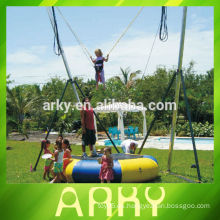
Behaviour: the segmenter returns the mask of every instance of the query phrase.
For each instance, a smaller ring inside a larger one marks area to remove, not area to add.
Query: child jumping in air
[[[94,68],[95,66],[96,76],[95,74],[96,84],[96,90],[98,90],[98,84],[99,82],[103,83],[104,88],[105,90],[105,85],[104,68],[104,61],[107,62],[109,57],[109,56],[108,54],[106,58],[103,57],[103,53],[102,53],[101,49],[96,49],[95,51],[96,59],[93,59],[92,56],[90,57],[92,61],[95,65]]]
[[[114,166],[113,163],[113,159],[111,155],[111,148],[105,148],[104,151],[104,153],[102,157],[99,162],[100,164],[101,162],[101,169],[99,175],[99,177],[101,181],[101,183],[104,183],[104,180],[108,181],[107,182],[107,183],[111,183],[109,182],[114,179],[113,166]]]
[[[49,179],[50,179],[49,175],[50,171],[50,167],[52,162],[51,159],[46,159],[45,162],[44,170],[43,179],[46,179],[46,174],[48,178]],[[44,150],[44,154],[51,154],[53,153],[49,150],[50,142],[49,140],[44,140],[41,142],[41,146]]]

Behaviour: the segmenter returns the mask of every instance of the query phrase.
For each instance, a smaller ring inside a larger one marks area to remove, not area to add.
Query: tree
[[[16,126],[18,131],[23,134],[28,138],[27,134],[23,128],[23,122],[25,118],[33,114],[34,113],[35,115],[39,107],[36,103],[39,99],[39,98],[33,90],[35,90],[32,88],[38,89],[40,89],[35,86],[25,85],[21,86],[17,86],[12,89],[7,88],[7,113],[9,117],[7,123],[9,126],[13,124],[15,126]]]
[[[117,79],[120,81],[121,81],[122,84],[126,86],[127,89],[131,88],[134,84],[136,80],[136,78],[141,72],[140,70],[134,71],[136,72],[131,72],[131,71],[130,67],[128,67],[124,69],[120,67],[121,72],[122,74],[122,78],[118,76],[114,77]]]
[[[121,102],[127,102],[130,98],[134,103],[142,102],[146,108],[150,102],[160,102],[173,75],[175,69],[169,69],[159,66],[153,74],[145,76],[143,79],[138,78],[140,71],[131,71],[130,68],[120,68],[121,74],[120,76],[110,78],[106,82],[106,91],[101,88],[96,92],[94,80],[89,80],[85,82],[80,78],[75,78],[83,92],[87,96],[91,98],[92,107],[96,107],[98,102],[103,102],[106,98],[108,103],[112,99]],[[54,112],[43,110],[43,102],[55,102],[61,95],[65,85],[65,81],[58,78],[53,78],[46,83],[42,88],[36,85],[22,85],[11,88],[11,84],[10,76],[7,76],[7,125],[8,130],[16,130],[25,133],[24,125],[27,121],[26,129],[44,130],[49,126]],[[214,69],[209,70],[206,74],[199,74],[194,71],[194,62],[191,62],[188,67],[183,69],[184,78],[193,122],[202,123],[208,122],[213,124],[214,99],[213,101],[214,73]],[[58,112],[54,122],[53,128],[58,131],[63,125],[65,131],[72,131],[72,123],[76,120],[80,119],[79,111],[75,110],[65,114],[63,110]],[[160,111],[160,116],[156,123],[155,128],[161,129],[165,127],[166,131],[172,120],[172,111]],[[63,102],[68,102],[75,103],[76,99],[71,85],[69,85],[63,98]],[[181,89],[178,114],[184,116],[183,120],[187,118],[183,93]],[[113,114],[103,118],[107,127],[117,124],[117,117]],[[129,113],[126,120],[135,124],[138,127],[142,119],[138,114],[135,117]],[[175,93],[175,81],[166,99],[166,102],[173,102]],[[147,115],[148,125],[152,118],[153,112],[148,110]],[[83,96],[78,91],[81,101]],[[27,124],[31,122],[31,127]]]

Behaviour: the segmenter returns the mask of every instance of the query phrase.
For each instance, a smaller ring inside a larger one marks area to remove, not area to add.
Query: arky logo
[[[106,210],[106,215],[108,216],[112,216],[112,192],[110,188],[108,187],[92,187],[89,191],[89,216],[94,216],[95,205],[100,204],[105,204]],[[63,208],[64,209],[76,209],[78,216],[83,216],[83,213],[81,207],[80,202],[78,198],[77,193],[73,187],[67,187],[62,191],[61,195],[55,216],[61,216]],[[128,203],[133,203],[134,205],[135,216],[140,216],[140,211],[141,209],[140,204],[140,200],[137,197],[137,187],[132,187],[132,195],[131,195],[127,197],[122,194],[123,187],[118,187],[118,203],[117,207],[118,211],[118,216],[123,216],[124,214],[124,204],[130,202]],[[157,216],[158,214],[158,205],[164,200],[165,196],[165,191],[163,187],[159,187],[159,188],[161,192],[161,196],[157,200],[151,199],[149,195],[149,191],[151,187],[146,187],[145,192],[145,197],[146,201],[141,201],[142,202],[147,202],[151,204],[152,210],[152,216]],[[94,198],[94,194],[96,190],[101,190],[105,191],[106,195],[106,199],[102,202],[97,202]],[[74,195],[75,199],[73,203],[71,204],[65,204],[63,201],[63,197],[66,193],[71,193]]]

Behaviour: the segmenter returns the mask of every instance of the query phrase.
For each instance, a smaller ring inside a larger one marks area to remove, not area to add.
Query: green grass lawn
[[[32,163],[33,168],[40,150],[40,143],[34,142],[7,141],[7,146],[11,146],[11,150],[7,150],[7,183],[48,183],[48,180],[44,181],[42,177],[44,166],[44,160],[40,159],[36,172],[30,172],[30,167]],[[197,173],[195,168],[191,168],[191,164],[195,164],[193,151],[177,150],[173,152],[172,167],[172,172],[185,177],[192,180],[197,180]],[[186,182],[186,181],[175,176],[170,174],[166,173],[167,168],[168,150],[148,149],[143,149],[142,154],[153,155],[158,161],[160,169],[159,177],[155,180],[153,182],[169,183]],[[201,175],[202,177],[202,181],[206,183],[213,183],[213,151],[198,151],[198,155]],[[72,153],[76,155],[81,155],[81,146],[72,145]],[[113,153],[117,152],[113,148]],[[51,151],[53,146],[51,144]]]

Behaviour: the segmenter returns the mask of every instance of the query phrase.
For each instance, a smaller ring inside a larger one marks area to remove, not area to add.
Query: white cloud
[[[26,51],[19,51],[21,52],[16,52],[8,55],[7,60],[8,63],[15,64],[35,64],[40,62],[40,61],[39,57],[30,53]]]
[[[189,24],[189,28],[193,28],[195,31],[195,29],[200,30],[211,29],[209,28],[213,29],[213,17],[207,17],[203,16],[203,17],[196,15],[198,14],[193,13],[191,16],[191,22]]]
[[[51,48],[42,47],[37,49],[32,47],[28,50],[19,51],[8,55],[7,64],[8,72],[12,74],[12,79],[15,79],[17,83],[25,83],[44,82],[52,76],[57,75],[67,78],[64,66],[61,58],[50,54],[52,54]],[[121,40],[110,56],[109,62],[105,64],[105,74],[107,79],[120,73],[120,67],[126,68],[126,67],[130,66],[132,70],[141,70],[143,71],[146,64],[149,52],[153,43],[154,35],[149,35],[145,36],[139,32],[139,34],[133,34]],[[200,31],[197,29],[188,29],[186,32],[185,47],[184,54],[183,65],[187,66],[192,59],[196,62],[195,69],[203,73],[214,66],[213,31]],[[176,67],[178,62],[179,45],[180,33],[171,33],[170,31],[168,41],[164,43],[157,39],[148,68],[147,73],[153,73],[158,65],[163,65],[169,68]],[[70,68],[74,76],[84,77],[85,79],[94,78],[94,70],[90,63],[82,52],[80,46],[65,46],[64,48]],[[112,46],[114,42],[108,41],[99,45],[105,54]],[[93,55],[93,49],[89,48],[89,50]],[[28,78],[23,76],[34,76]]]
[[[47,47],[45,46],[32,46],[31,48],[27,49],[23,49],[7,55],[7,62],[11,64],[15,64],[19,65],[26,64],[33,64],[31,65],[39,64],[41,61],[40,55],[44,54],[46,51]]]
[[[48,47],[43,45],[39,46],[32,46],[30,49],[30,51],[34,53],[41,54],[45,53]]]

